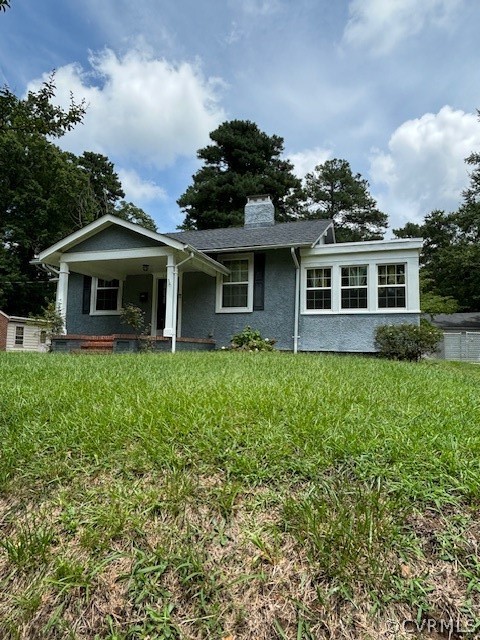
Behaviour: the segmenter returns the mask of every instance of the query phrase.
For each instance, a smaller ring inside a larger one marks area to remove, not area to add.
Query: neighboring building
[[[273,204],[268,196],[249,197],[245,210],[244,227],[158,234],[108,214],[43,251],[36,261],[58,271],[57,305],[66,319],[66,335],[53,344],[58,349],[101,346],[102,341],[117,350],[133,348],[133,342],[120,321],[122,306],[131,302],[145,312],[158,348],[219,348],[230,343],[231,336],[248,325],[261,331],[264,337],[275,338],[279,349],[298,351],[374,352],[374,328],[387,323],[419,322],[420,315],[418,282],[420,239],[407,239],[336,244],[332,220],[313,220],[275,224]]]
[[[470,312],[468,313],[438,314],[433,318],[433,324],[443,331],[444,337],[438,351],[438,357],[448,360],[460,360],[474,362],[480,362],[480,312]]]
[[[14,316],[9,316],[0,310],[0,351],[47,351],[49,347],[49,340],[47,337],[47,332],[40,322],[36,322],[29,318]]]

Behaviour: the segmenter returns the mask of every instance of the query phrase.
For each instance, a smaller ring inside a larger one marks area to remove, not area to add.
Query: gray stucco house
[[[174,351],[180,348],[219,348],[230,343],[231,336],[248,325],[261,331],[263,336],[276,339],[279,349],[300,351],[374,352],[374,327],[387,323],[418,322],[420,317],[418,276],[421,239],[408,239],[336,244],[332,220],[314,220],[275,224],[273,204],[268,196],[255,196],[247,200],[244,227],[159,234],[109,215],[104,216],[45,250],[38,257],[37,262],[57,271],[57,306],[66,319],[65,335],[55,341],[54,349],[69,349],[102,345],[117,350],[133,348],[134,341],[120,321],[122,305],[133,303],[145,312],[157,347]]]

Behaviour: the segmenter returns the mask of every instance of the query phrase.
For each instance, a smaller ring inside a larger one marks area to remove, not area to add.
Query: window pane
[[[307,290],[306,301],[306,305],[307,309],[331,309],[331,289],[314,289],[312,290]]]
[[[118,292],[118,288],[110,288],[108,289],[98,289],[97,292],[96,310],[117,310]]]
[[[222,307],[231,307],[244,308],[248,306],[248,284],[223,284]]]
[[[353,267],[342,267],[342,277],[341,275],[342,286],[349,286],[353,287],[366,286],[367,284],[367,266],[358,266]]]
[[[224,277],[224,282],[248,282],[248,260],[228,260],[224,262],[224,263],[227,268],[230,269],[230,274]]]
[[[401,264],[393,264],[389,265],[378,265],[378,286],[391,285],[401,285],[405,284],[405,265]]]
[[[331,268],[318,268],[316,269],[307,269],[307,288],[331,288]]]
[[[404,308],[406,305],[406,301],[405,286],[397,286],[395,287],[380,287],[378,293],[378,304],[379,308]]]
[[[98,279],[98,283],[96,287],[101,288],[105,287],[110,288],[110,287],[117,288],[119,287],[119,281],[116,279],[112,280],[108,280]]]
[[[342,289],[341,296],[341,304],[342,308],[347,309],[367,308],[367,288],[352,288],[348,289]]]
[[[24,339],[24,327],[18,327],[18,325],[15,329],[15,345],[23,345]]]

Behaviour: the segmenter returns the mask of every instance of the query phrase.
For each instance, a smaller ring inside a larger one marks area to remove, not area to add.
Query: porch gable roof
[[[50,265],[58,268],[64,254],[91,237],[114,225],[128,230],[134,233],[154,241],[177,252],[192,254],[196,262],[202,264],[207,270],[226,274],[230,271],[218,262],[197,249],[186,243],[150,230],[112,215],[107,214],[64,238],[41,252],[32,263]],[[76,254],[68,253],[70,261],[74,258]],[[111,251],[105,249],[104,254],[108,255]],[[85,256],[89,253],[85,252]]]

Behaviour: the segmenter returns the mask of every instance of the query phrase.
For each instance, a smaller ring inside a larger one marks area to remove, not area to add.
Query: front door
[[[158,279],[157,284],[158,289],[157,292],[157,306],[156,323],[157,333],[163,333],[165,326],[166,304],[166,299],[167,279]]]

